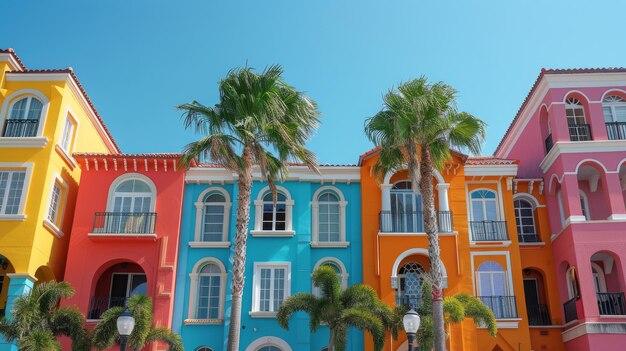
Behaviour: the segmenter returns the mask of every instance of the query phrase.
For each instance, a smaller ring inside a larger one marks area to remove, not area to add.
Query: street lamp
[[[132,332],[134,328],[135,324],[135,320],[128,309],[124,309],[126,310],[117,318],[117,330],[119,334],[121,339],[120,346],[120,351],[126,351],[126,344],[128,337]]]
[[[415,337],[420,325],[420,318],[416,311],[411,309],[403,316],[403,326],[408,338],[408,351],[413,351],[413,344]]]

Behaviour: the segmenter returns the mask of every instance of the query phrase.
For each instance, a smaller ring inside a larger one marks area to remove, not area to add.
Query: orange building
[[[449,326],[448,350],[508,350],[513,351],[536,350],[563,350],[560,332],[562,317],[556,292],[556,281],[550,252],[549,229],[543,195],[543,183],[541,179],[517,179],[517,161],[487,157],[469,157],[455,151],[452,157],[442,170],[436,170],[433,179],[439,221],[440,241],[444,278],[444,296],[467,293],[481,298],[493,311],[497,319],[498,333],[495,338],[469,320]],[[428,244],[423,228],[421,195],[412,191],[407,170],[400,170],[388,174],[382,179],[375,179],[373,168],[378,156],[376,148],[360,156],[362,197],[363,281],[377,290],[381,298],[390,305],[404,304],[413,308],[420,303],[420,273],[429,271]],[[388,337],[385,351],[407,350],[405,334],[396,341]],[[365,337],[366,350],[372,350],[371,338]]]

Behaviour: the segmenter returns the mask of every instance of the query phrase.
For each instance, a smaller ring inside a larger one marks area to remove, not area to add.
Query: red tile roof
[[[497,158],[493,156],[481,156],[477,157],[469,157],[464,165],[509,165],[518,164],[517,160]]]
[[[543,77],[548,74],[578,74],[601,73],[626,73],[626,68],[615,67],[613,68],[588,68],[566,69],[549,69],[543,68],[531,88],[515,116],[504,135],[500,141],[494,152],[494,156],[498,152],[508,135],[520,116],[521,112],[525,108],[531,97],[535,92],[536,88]]]
[[[222,168],[224,167],[220,165],[215,163],[211,163],[201,162],[195,167],[204,168]],[[357,167],[357,165],[353,164],[320,164],[317,166],[322,167]],[[307,167],[306,164],[302,163],[290,163],[287,165],[294,167]]]
[[[358,164],[356,165],[361,166],[362,162],[379,152],[381,147],[377,146],[373,148],[360,155]],[[468,155],[462,153],[456,150],[450,149],[452,150],[450,150],[453,155],[458,157],[462,159],[463,161],[467,160],[468,156]]]
[[[99,153],[74,153],[73,156],[77,158],[107,157],[116,158],[158,158],[163,159],[168,158],[180,158],[184,154],[178,153],[156,153],[134,154],[123,154],[119,153],[115,154]]]
[[[26,70],[26,67],[18,56],[12,48],[8,48],[6,49],[0,49],[0,53],[6,53],[11,55],[22,69],[22,70]]]

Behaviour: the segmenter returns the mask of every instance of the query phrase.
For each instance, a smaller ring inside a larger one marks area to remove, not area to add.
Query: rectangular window
[[[253,304],[253,308],[254,312],[277,312],[280,306],[284,300],[289,294],[290,269],[288,264],[260,264],[256,266],[254,280],[255,280],[254,289],[255,289],[254,296],[255,300]]]
[[[19,209],[22,197],[26,174],[26,171],[0,171],[0,214],[18,214]]]
[[[63,190],[60,184],[55,181],[53,188],[51,197],[49,210],[48,215],[48,220],[58,227],[59,227],[59,215],[62,199],[63,194]]]
[[[63,131],[60,145],[63,150],[68,154],[70,154],[71,150],[71,145],[73,138],[73,133],[75,125],[69,115],[68,115],[65,121],[65,123]]]
[[[198,306],[196,319],[219,319],[220,297],[220,276],[215,275],[200,276],[199,283]]]
[[[224,216],[224,205],[206,205],[204,215],[203,230],[202,241],[211,242],[219,242],[223,240]]]

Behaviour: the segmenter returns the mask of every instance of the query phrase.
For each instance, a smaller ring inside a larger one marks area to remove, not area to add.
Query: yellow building
[[[80,169],[72,156],[72,152],[120,153],[118,148],[77,78],[70,68],[58,70],[28,70],[12,49],[0,50],[0,289],[0,313],[4,313],[13,298],[28,291],[36,281],[62,280],[77,188],[80,177]]]

